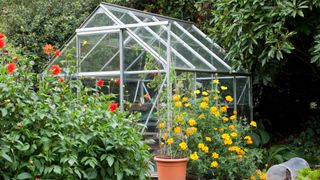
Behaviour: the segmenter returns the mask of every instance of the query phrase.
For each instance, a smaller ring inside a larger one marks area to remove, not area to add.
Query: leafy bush
[[[307,167],[306,168],[300,169],[298,172],[297,180],[319,180],[320,176],[320,170],[312,170],[311,168]]]
[[[41,81],[35,83],[40,77],[31,72],[34,62],[20,55],[19,50],[8,48],[1,51],[0,74],[0,107],[1,115],[0,124],[1,128],[0,137],[0,176],[4,179],[28,179],[32,178],[53,179],[144,179],[150,168],[148,148],[141,140],[142,136],[139,132],[136,123],[139,117],[136,113],[130,115],[126,112],[119,112],[112,101],[113,95],[107,95],[100,93],[98,89],[83,86],[81,81],[68,78],[60,78],[56,76],[60,71],[59,67],[55,67],[43,76]]]

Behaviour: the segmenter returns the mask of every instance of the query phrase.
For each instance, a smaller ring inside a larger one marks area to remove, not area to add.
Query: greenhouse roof
[[[119,63],[122,55],[124,60],[124,71],[129,72],[151,70],[165,70],[168,64],[176,69],[195,71],[222,72],[230,73],[234,72],[229,64],[225,60],[225,54],[223,49],[221,48],[193,24],[189,22],[180,20],[173,18],[141,11],[106,3],[101,3],[95,10],[77,30],[75,34],[64,47],[62,52],[74,49],[77,50],[73,54],[77,61],[74,65],[80,65],[79,72],[86,73],[92,73],[89,75],[99,75],[118,74],[121,69]],[[65,67],[65,56],[60,56],[52,61],[49,65],[58,64]],[[120,31],[124,33],[120,35]]]

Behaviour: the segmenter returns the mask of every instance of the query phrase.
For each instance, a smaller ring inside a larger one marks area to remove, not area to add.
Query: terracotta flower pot
[[[185,180],[186,178],[186,170],[188,158],[174,159],[170,159],[170,157],[161,155],[163,156],[158,156],[154,157],[154,159],[156,162],[158,174],[158,180]]]

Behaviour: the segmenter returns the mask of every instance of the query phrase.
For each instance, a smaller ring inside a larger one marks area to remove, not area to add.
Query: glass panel
[[[76,67],[76,41],[74,36],[70,41],[63,49],[61,52],[61,55],[57,57],[54,59],[52,64],[56,64],[60,66],[63,74],[67,73],[71,73],[70,67]],[[70,72],[65,72],[68,71]]]
[[[206,60],[212,64],[216,69],[217,67],[217,71],[224,72],[229,72],[228,68],[227,68],[217,60],[210,54],[197,43],[187,35],[174,24],[172,26],[172,31],[178,36],[186,43],[192,48]]]
[[[172,35],[171,37],[171,47],[172,47],[184,57],[192,64],[197,68],[195,69],[199,69],[212,70],[205,64],[195,55],[174,37]],[[161,34],[161,38],[163,39],[167,39],[167,35],[165,34]]]
[[[247,77],[237,77],[236,81],[237,83],[237,106],[239,114],[248,118],[249,117],[250,117],[249,99],[249,78]]]
[[[88,20],[88,21],[85,25],[84,27],[88,28],[91,27],[108,26],[110,26],[114,25],[114,22],[101,10],[103,9],[99,9],[93,16],[92,18]]]
[[[109,33],[104,35],[88,35],[80,37],[81,47],[81,58],[80,71],[83,72],[106,71],[119,70],[119,33]]]

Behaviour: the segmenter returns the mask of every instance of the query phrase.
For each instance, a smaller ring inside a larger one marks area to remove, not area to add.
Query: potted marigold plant
[[[247,120],[239,115],[227,105],[233,103],[234,99],[227,92],[228,87],[220,85],[219,80],[213,80],[213,85],[211,90],[205,91],[196,90],[193,92],[185,92],[173,95],[172,102],[168,110],[171,114],[171,118],[167,121],[160,122],[158,126],[160,130],[161,142],[161,154],[165,155],[155,157],[158,167],[159,180],[163,178],[159,168],[159,161],[166,158],[170,161],[178,158],[180,162],[184,162],[185,168],[189,158],[188,167],[188,172],[195,174],[201,178],[210,179],[214,178],[221,179],[227,179],[248,178],[254,173],[257,168],[257,163],[260,162],[261,154],[259,150],[252,147],[253,139],[250,135],[251,131],[257,126],[256,122]],[[172,172],[171,176],[176,175],[178,171],[171,166],[165,165],[171,168],[164,173]],[[184,174],[181,179],[186,179]],[[173,179],[171,177],[166,179]]]

